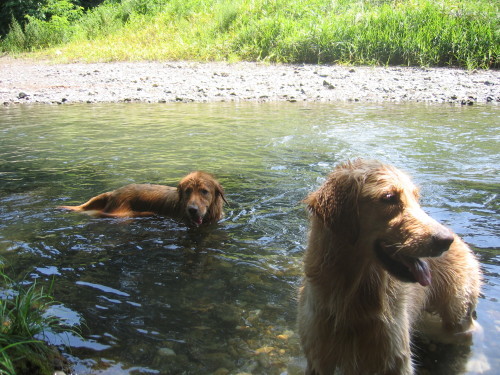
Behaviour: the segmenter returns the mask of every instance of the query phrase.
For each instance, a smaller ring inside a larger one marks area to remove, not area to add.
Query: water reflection
[[[485,331],[472,348],[422,343],[421,374],[477,373],[477,366],[490,366],[492,375],[499,366],[500,318],[498,311],[499,283],[499,153],[498,108],[493,106],[454,107],[446,106],[391,105],[201,104],[178,105],[120,104],[114,105],[89,105],[12,107],[0,109],[0,255],[7,258],[16,273],[43,280],[55,279],[56,295],[66,316],[70,310],[85,322],[83,341],[70,336],[71,357],[79,374],[217,373],[288,374],[301,373],[303,362],[295,332],[295,293],[301,277],[301,259],[307,235],[307,216],[300,201],[320,184],[337,162],[357,156],[380,158],[410,172],[422,189],[424,209],[437,219],[449,225],[479,252],[486,279],[477,317]],[[215,227],[192,229],[169,219],[147,218],[132,220],[97,219],[53,210],[56,205],[79,203],[94,195],[130,183],[150,183],[175,184],[181,176],[196,168],[214,173],[225,188],[230,205],[225,219]],[[468,370],[464,357],[474,358]]]

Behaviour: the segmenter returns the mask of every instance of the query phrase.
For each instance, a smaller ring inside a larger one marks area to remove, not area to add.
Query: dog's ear
[[[183,180],[181,180],[177,186],[177,192],[180,200],[184,199],[183,198],[183,193],[186,187],[186,182]]]
[[[224,188],[216,181],[214,180],[212,187],[215,193],[215,197],[208,210],[207,215],[207,221],[209,222],[216,223],[224,217],[224,211],[223,209],[224,203],[228,204],[225,198]]]
[[[338,167],[330,174],[328,178],[319,189],[312,193],[304,200],[310,212],[318,217],[326,224],[333,229],[348,229],[353,234],[357,225],[357,217],[358,199],[360,187],[360,183],[355,173],[352,172],[351,164],[343,164]]]
[[[226,205],[228,205],[228,203],[225,197],[225,193],[223,188],[221,184],[217,182],[216,181],[215,188],[216,196],[221,198]]]

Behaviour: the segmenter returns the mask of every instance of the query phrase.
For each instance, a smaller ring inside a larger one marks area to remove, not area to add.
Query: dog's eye
[[[399,203],[399,195],[393,192],[387,192],[382,195],[380,199],[383,202],[389,204],[395,204]]]
[[[191,188],[187,188],[185,191],[186,196],[187,195],[190,195],[192,191],[192,189]]]
[[[209,192],[209,191],[205,189],[202,189],[200,190],[203,195],[207,195]]]

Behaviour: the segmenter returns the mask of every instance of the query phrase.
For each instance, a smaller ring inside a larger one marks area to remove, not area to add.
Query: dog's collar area
[[[419,258],[411,257],[398,254],[391,250],[390,247],[386,246],[383,241],[376,241],[374,248],[378,258],[384,267],[391,275],[404,282],[417,282],[423,286],[427,286],[431,284],[431,276],[428,264],[423,260]]]

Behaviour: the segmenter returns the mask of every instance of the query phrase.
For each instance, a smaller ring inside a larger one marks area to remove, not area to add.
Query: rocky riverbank
[[[483,103],[500,104],[500,71],[469,71],[447,68],[369,67],[354,67],[319,65],[272,65],[244,62],[231,64],[227,63],[165,62],[131,62],[58,64],[22,59],[15,59],[5,56],[0,58],[0,102],[5,105],[43,103],[151,102],[204,102],[243,101],[266,102],[272,101],[307,102],[357,101],[362,102],[425,102],[466,104]]]

